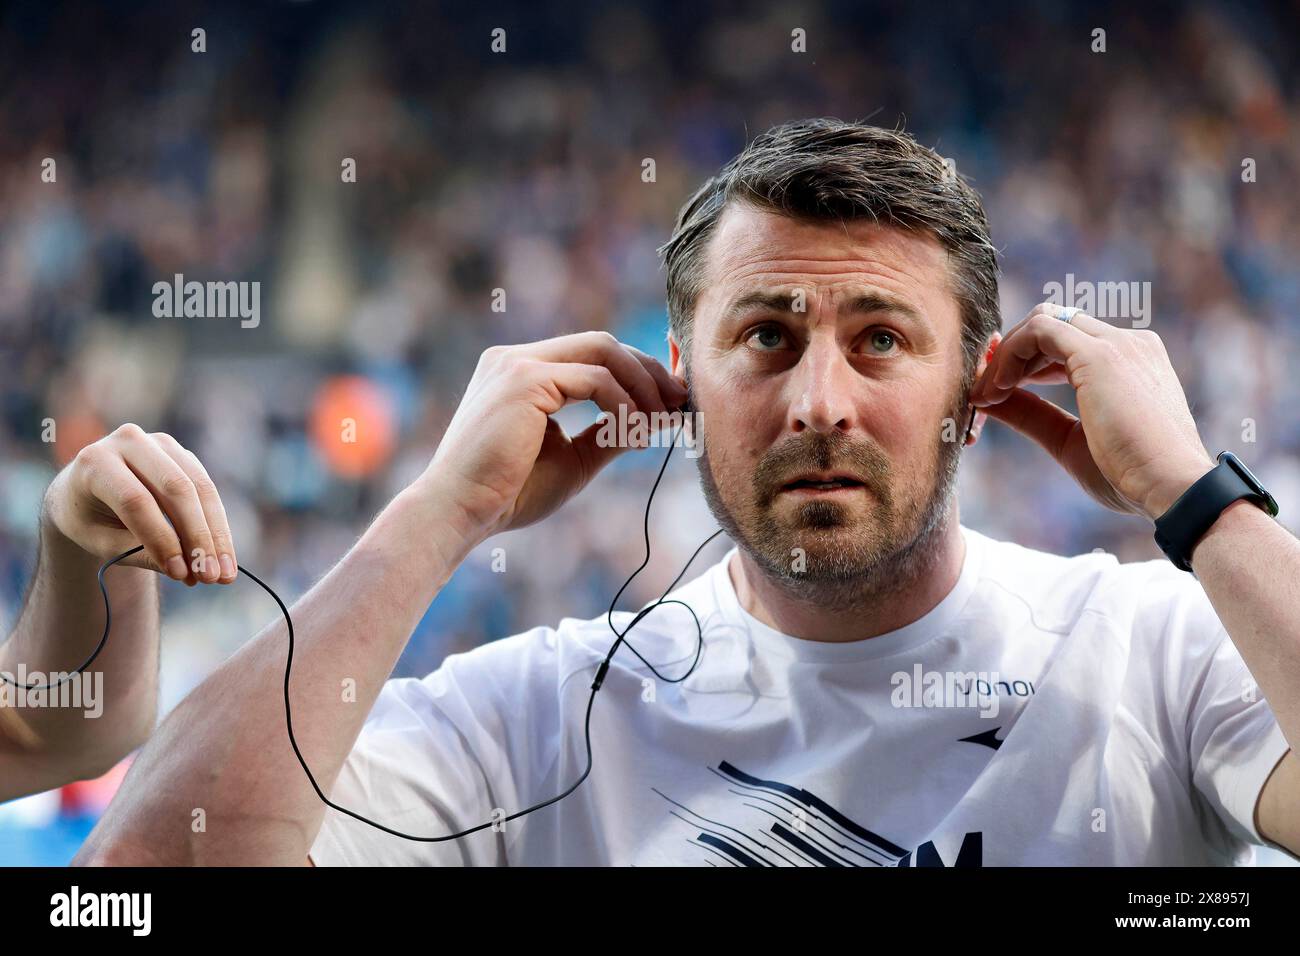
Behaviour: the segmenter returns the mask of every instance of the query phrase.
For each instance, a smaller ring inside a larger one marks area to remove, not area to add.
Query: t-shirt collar
[[[873,637],[841,642],[822,642],[793,637],[768,626],[750,615],[740,604],[728,569],[739,550],[734,546],[712,570],[713,588],[724,620],[735,621],[750,634],[760,649],[802,661],[817,662],[838,662],[877,659],[901,652],[944,634],[959,616],[976,586],[984,556],[984,536],[960,525],[966,548],[961,572],[955,586],[936,606],[916,621],[894,630]]]

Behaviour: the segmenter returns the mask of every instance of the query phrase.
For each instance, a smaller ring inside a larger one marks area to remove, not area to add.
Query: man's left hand
[[[971,402],[983,411],[1036,441],[1066,469],[1090,496],[1113,510],[1158,518],[1189,486],[1216,465],[1201,441],[1183,391],[1159,335],[1146,329],[1121,329],[1074,309],[1069,323],[1059,318],[1063,307],[1044,302],[1004,336],[971,393]],[[1020,386],[1027,384],[1068,384],[1076,390],[1079,418]]]

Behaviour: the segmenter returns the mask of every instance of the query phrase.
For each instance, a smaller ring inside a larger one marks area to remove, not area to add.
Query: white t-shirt
[[[593,768],[581,787],[557,803],[459,840],[430,844],[395,838],[330,809],[310,855],[319,865],[1186,865],[1252,863],[1259,836],[1252,819],[1258,792],[1289,746],[1197,580],[1162,560],[1123,564],[1107,553],[1062,557],[998,541],[963,527],[967,553],[958,584],[928,615],[890,633],[847,643],[811,642],[768,628],[741,609],[728,569],[737,550],[669,596],[691,605],[704,629],[704,649],[696,671],[681,684],[656,680],[626,647],[619,649],[591,712]],[[427,678],[388,681],[331,795],[334,801],[392,828],[420,835],[445,834],[499,818],[563,792],[587,767],[583,726],[594,673],[614,639],[603,616],[591,621],[568,619],[449,657]],[[695,653],[697,632],[688,610],[672,603],[650,613],[628,634],[629,641],[669,679],[685,673]],[[614,621],[621,630],[634,615],[618,612]]]

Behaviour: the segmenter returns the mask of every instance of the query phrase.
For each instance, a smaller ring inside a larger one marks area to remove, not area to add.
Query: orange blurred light
[[[62,468],[71,462],[82,448],[103,438],[108,432],[102,420],[91,412],[70,412],[57,415],[56,440],[53,444],[52,450],[57,467]]]
[[[313,444],[331,471],[344,478],[364,478],[374,473],[389,461],[396,445],[396,409],[388,392],[367,378],[354,375],[332,377],[322,385],[314,398],[310,424],[310,433]]]

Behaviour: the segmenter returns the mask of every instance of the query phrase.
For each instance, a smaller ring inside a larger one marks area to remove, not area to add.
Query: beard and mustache
[[[937,437],[931,488],[923,495],[907,498],[887,456],[873,441],[839,432],[824,433],[807,430],[765,451],[754,469],[749,486],[732,492],[729,506],[715,479],[708,455],[709,441],[705,438],[698,461],[704,498],[716,520],[770,581],[792,596],[831,610],[847,610],[902,590],[931,570],[941,555],[939,545],[948,526],[963,441],[943,441],[941,432]],[[798,504],[791,517],[780,517],[775,506],[784,484],[799,472],[850,472],[860,480],[869,495],[866,514],[839,501],[815,499]],[[967,371],[948,412],[953,422],[961,423],[973,374]],[[685,408],[695,410],[693,391]]]

